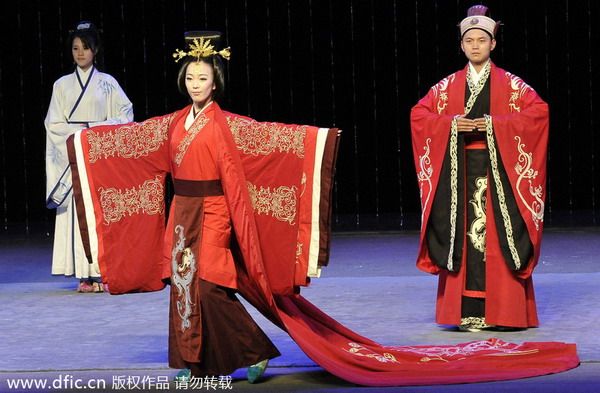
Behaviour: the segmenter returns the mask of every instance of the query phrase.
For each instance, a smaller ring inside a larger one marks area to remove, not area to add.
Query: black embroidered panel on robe
[[[497,190],[495,186],[495,182],[490,178],[489,185],[491,192],[491,196],[500,248],[508,267],[512,270],[517,270],[524,269],[533,256],[533,246],[524,220],[519,211],[510,182],[501,158],[502,156],[500,149],[497,149],[498,161],[498,169],[505,196],[505,201],[510,219],[512,234],[517,252],[522,265],[518,269],[509,248],[506,230],[499,203]],[[493,137],[497,147],[498,147],[495,136]]]
[[[448,144],[426,230],[426,238],[429,254],[434,263],[443,268],[448,268],[448,256],[450,252],[451,229],[450,224],[451,179],[450,172],[450,142]],[[485,130],[469,133],[458,133],[458,169],[457,190],[459,205],[457,211],[452,271],[458,271],[463,263],[463,250],[465,246],[465,209],[468,203],[465,194],[465,138],[485,140]],[[516,248],[524,267],[533,254],[533,247],[528,235],[525,223],[519,212],[509,180],[501,160],[501,155],[499,152],[499,169],[500,177],[505,193],[505,199],[511,220],[513,236]],[[500,247],[508,266],[512,270],[516,270],[516,266],[510,252],[507,239],[506,231],[500,210],[498,198],[493,182],[491,178],[488,182],[492,194],[491,203],[493,207]],[[488,79],[469,113],[466,117],[472,119],[479,118],[490,113],[490,80]],[[468,100],[471,92],[466,84],[465,91],[465,104]],[[489,165],[488,159],[484,165]]]
[[[451,198],[451,188],[450,143],[448,143],[440,175],[430,213],[426,231],[426,239],[430,257],[437,266],[448,269],[448,257],[450,252],[451,240],[451,229],[450,220],[451,210],[450,206]],[[451,271],[458,271],[461,265],[463,252],[463,247],[465,235],[464,222],[464,187],[459,186],[457,191],[459,204],[456,222],[456,230],[453,254],[453,266]],[[458,150],[459,154],[458,165],[458,185],[464,184],[464,140],[458,137]]]
[[[450,170],[450,142],[448,144],[440,176],[426,230],[426,238],[430,257],[435,264],[443,268],[448,268],[448,257],[450,250],[451,233],[450,222],[451,181]],[[457,192],[459,205],[457,210],[455,238],[454,243],[452,271],[459,271],[463,261],[463,251],[465,244],[465,209],[466,203],[464,190],[465,192],[465,137],[470,138],[485,139],[485,133],[477,131],[471,134],[458,133],[458,177],[457,181],[458,187]],[[467,117],[473,119],[489,113],[490,103],[490,83],[488,79]],[[465,103],[467,102],[471,94],[467,84],[465,89]]]

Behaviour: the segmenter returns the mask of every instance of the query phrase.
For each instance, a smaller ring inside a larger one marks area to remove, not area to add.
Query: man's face
[[[485,64],[490,57],[491,51],[496,47],[496,40],[491,38],[486,32],[480,29],[475,28],[467,31],[464,35],[461,41],[461,48],[471,63],[475,66],[480,66]]]

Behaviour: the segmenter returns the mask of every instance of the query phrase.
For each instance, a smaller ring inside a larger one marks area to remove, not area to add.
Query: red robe
[[[377,386],[438,384],[511,379],[563,371],[579,364],[574,345],[561,343],[534,343],[512,344],[493,339],[452,346],[384,347],[345,328],[299,295],[299,286],[308,284],[307,276],[317,273],[317,265],[327,263],[331,190],[337,142],[337,130],[275,123],[263,123],[222,111],[214,103],[205,126],[210,128],[217,148],[217,167],[237,241],[231,245],[231,251],[239,267],[236,271],[236,287],[245,298],[271,321],[286,331],[309,357],[336,376],[361,385]],[[78,134],[70,142],[70,154],[81,212],[85,217],[92,261],[98,262],[112,293],[159,290],[163,288],[163,258],[164,210],[162,188],[157,186],[177,160],[166,147],[180,145],[172,135],[173,128],[189,108],[174,114],[120,127],[93,128]],[[109,187],[115,196],[108,204],[105,196]]]
[[[489,178],[498,194],[499,208],[504,214],[500,217],[494,217],[494,209],[488,207],[486,215],[486,299],[485,320],[488,324],[519,327],[530,327],[538,324],[531,274],[539,258],[543,223],[546,175],[546,157],[548,134],[548,107],[535,91],[519,78],[499,68],[492,64],[490,78],[490,114],[492,123],[487,132],[487,149],[490,160]],[[453,118],[464,113],[467,67],[447,77],[431,88],[428,94],[411,110],[411,122],[414,158],[421,194],[422,218],[420,244],[417,263],[418,268],[426,272],[440,275],[438,293],[436,319],[439,324],[459,325],[461,320],[461,299],[464,288],[464,268],[457,271],[443,269],[432,261],[425,236],[433,202],[439,183],[441,170],[449,145],[453,143]],[[520,214],[526,225],[526,231],[533,248],[533,253],[528,260],[519,260],[510,228],[510,219],[504,218],[510,213],[502,203],[509,191],[497,183],[501,171],[505,171]],[[505,227],[507,248],[503,254],[498,237],[498,226]],[[488,187],[487,200],[492,202],[492,187]],[[448,201],[448,209],[452,212],[452,201]],[[448,233],[449,243],[453,233]]]

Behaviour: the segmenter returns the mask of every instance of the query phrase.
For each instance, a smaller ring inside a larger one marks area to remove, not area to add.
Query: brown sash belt
[[[203,197],[224,195],[221,183],[219,179],[211,180],[199,180],[201,181],[191,180],[173,179],[175,195],[190,197]]]

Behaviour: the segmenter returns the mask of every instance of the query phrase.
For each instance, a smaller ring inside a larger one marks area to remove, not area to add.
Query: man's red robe
[[[492,199],[492,190],[498,194],[493,196],[498,202],[497,210],[503,213],[498,217],[494,215],[494,209],[488,207],[486,212],[486,299],[485,320],[488,324],[518,327],[530,327],[538,324],[531,274],[539,258],[542,234],[546,179],[546,156],[548,136],[548,106],[524,81],[492,64],[490,77],[490,111],[491,121],[486,132],[487,147],[490,163],[487,197],[488,204]],[[444,269],[433,262],[429,252],[426,236],[432,206],[440,180],[441,169],[446,155],[451,155],[456,142],[455,116],[465,114],[465,91],[467,67],[437,83],[411,111],[411,122],[414,158],[420,189],[422,212],[421,234],[417,265],[423,271],[434,274],[440,274],[436,318],[439,324],[459,325],[461,320],[461,300],[464,288],[465,270],[451,266],[461,264],[450,257]],[[526,232],[534,252],[527,261],[520,259],[509,213],[519,214],[526,225]],[[450,220],[456,216],[456,209],[462,209],[465,201],[453,201],[451,197],[447,202]],[[508,197],[514,197],[519,212],[510,212],[506,203]],[[451,243],[457,223],[452,221],[446,242]],[[500,180],[502,176],[507,176],[509,187],[505,187]],[[456,173],[452,172],[450,182],[456,181]],[[499,240],[505,244],[503,251]],[[462,186],[455,183],[451,188]],[[451,162],[454,158],[445,158]]]
[[[335,129],[258,122],[242,116],[223,112],[216,106],[207,125],[216,122],[220,131],[218,160],[221,168],[221,181],[237,241],[231,248],[239,266],[236,288],[246,299],[271,321],[286,331],[312,360],[336,376],[357,384],[375,386],[442,384],[512,379],[563,371],[578,365],[575,344],[535,343],[512,344],[493,339],[450,346],[385,347],[349,330],[325,314],[298,294],[300,286],[308,285],[308,276],[316,276],[320,265],[326,264],[329,250],[329,227],[332,180],[338,137]],[[96,127],[77,134],[70,142],[70,154],[82,217],[86,218],[86,231],[92,262],[99,265],[112,294],[163,289],[164,179],[174,158],[170,156],[165,147],[170,139],[170,129],[180,115],[179,113],[119,127]],[[105,196],[108,189],[113,196],[108,203]]]

